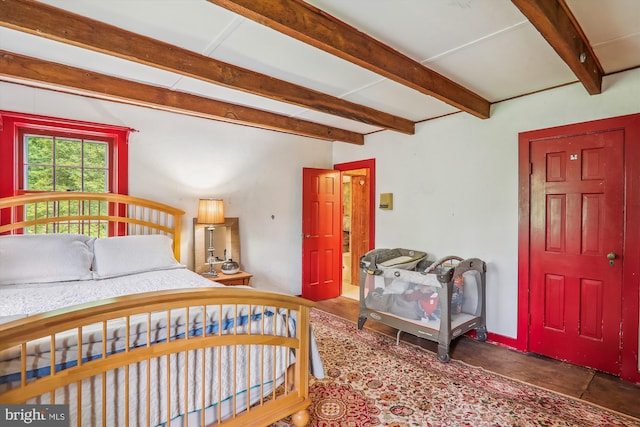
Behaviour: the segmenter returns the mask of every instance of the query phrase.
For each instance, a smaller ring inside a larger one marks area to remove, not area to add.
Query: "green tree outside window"
[[[35,135],[25,135],[24,146],[25,191],[73,191],[96,192],[108,192],[109,163],[108,158],[108,146],[106,142],[72,138],[61,138],[53,136]]]
[[[64,191],[109,192],[109,148],[106,142],[74,138],[30,134],[24,136],[24,182],[26,191]],[[27,230],[31,233],[58,232],[85,233],[89,227],[89,234],[95,236],[107,236],[107,223],[101,221],[89,223],[85,221],[70,221],[65,224],[56,224],[57,230],[44,229],[45,225],[38,225],[39,229]],[[76,202],[54,206],[59,215],[82,215],[89,212],[107,215],[106,205],[99,202]],[[39,206],[35,204],[27,207],[26,219],[42,218],[50,215],[51,206]]]

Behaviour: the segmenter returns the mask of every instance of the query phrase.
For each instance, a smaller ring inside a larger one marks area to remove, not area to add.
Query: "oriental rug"
[[[367,427],[380,426],[403,427],[448,426],[599,426],[640,426],[640,420],[509,378],[454,360],[446,364],[438,362],[435,353],[404,342],[397,346],[394,339],[368,330],[358,330],[355,324],[314,309],[312,313],[312,322],[325,370],[325,378],[321,380],[312,379],[310,389],[312,400],[310,426],[333,427]],[[273,425],[279,427],[291,426],[290,420],[286,419]]]

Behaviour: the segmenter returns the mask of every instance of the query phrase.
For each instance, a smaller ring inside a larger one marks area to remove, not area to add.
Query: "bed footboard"
[[[308,388],[310,344],[310,309],[314,303],[297,297],[244,289],[203,288],[136,294],[49,312],[0,325],[0,404],[68,404],[71,425],[83,426],[136,425],[197,426],[214,425],[267,425],[290,415],[296,426],[305,426],[310,418],[306,410],[310,403]]]

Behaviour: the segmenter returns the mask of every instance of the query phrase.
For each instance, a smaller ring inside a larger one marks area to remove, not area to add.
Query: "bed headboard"
[[[36,234],[69,233],[82,234],[94,237],[103,237],[129,235],[160,234],[167,235],[173,239],[173,248],[176,259],[180,261],[180,237],[182,216],[185,212],[179,209],[160,203],[126,195],[107,193],[70,192],[43,192],[0,198],[0,234]]]

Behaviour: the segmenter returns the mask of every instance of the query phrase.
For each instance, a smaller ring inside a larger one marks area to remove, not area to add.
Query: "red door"
[[[341,238],[342,229],[341,202],[341,171],[303,168],[303,192],[302,221],[303,244],[302,281],[302,297],[315,301],[339,296],[341,292],[341,273],[342,269]]]
[[[531,249],[530,282],[530,351],[615,374],[620,374],[620,353],[621,343],[623,248],[623,174],[624,130],[615,130],[537,140],[531,142]]]

